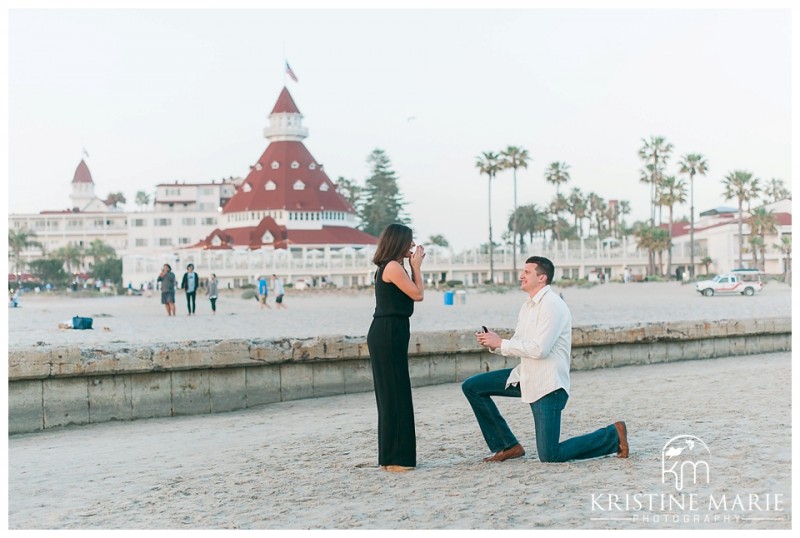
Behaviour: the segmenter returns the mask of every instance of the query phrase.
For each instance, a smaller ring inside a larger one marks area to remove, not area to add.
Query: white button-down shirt
[[[566,304],[548,285],[526,300],[520,310],[515,331],[511,339],[503,339],[501,347],[493,351],[504,356],[516,356],[521,358],[520,364],[513,369],[507,381],[506,387],[513,383],[520,383],[521,400],[526,403],[533,403],[549,393],[561,388],[568,392],[570,383],[569,376],[572,328],[571,314]]]

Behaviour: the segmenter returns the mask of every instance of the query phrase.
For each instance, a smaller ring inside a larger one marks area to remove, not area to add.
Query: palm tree
[[[682,204],[686,202],[686,185],[683,179],[677,181],[674,176],[670,176],[663,179],[660,189],[661,189],[658,199],[658,204],[669,208],[668,234],[670,246],[668,249],[668,257],[666,274],[671,277],[672,265],[672,252],[671,247],[672,241],[673,213],[675,204]]]
[[[116,250],[99,239],[96,239],[91,242],[89,246],[86,250],[85,255],[92,257],[92,263],[93,265],[101,261],[116,256]]]
[[[441,247],[445,248],[449,247],[449,243],[443,235],[437,234],[429,236],[428,243]]]
[[[760,251],[761,257],[761,270],[765,272],[765,257],[766,247],[765,236],[768,234],[773,234],[777,233],[777,218],[773,211],[760,207],[752,211],[748,221],[751,232],[751,246],[755,247]]]
[[[742,229],[743,217],[743,206],[745,202],[749,202],[751,197],[758,193],[753,187],[758,185],[758,179],[753,177],[753,173],[749,171],[737,170],[728,174],[723,181],[725,200],[736,198],[738,203],[738,223],[739,245],[739,255],[738,257],[739,267],[742,267],[742,260],[744,245],[744,241]]]
[[[107,197],[105,203],[112,208],[116,208],[120,205],[124,205],[126,202],[126,198],[122,192],[116,192],[114,193],[110,193]]]
[[[791,262],[792,242],[792,238],[791,234],[781,235],[779,244],[774,244],[773,246],[780,251],[784,259],[784,272],[785,282],[791,284]]]
[[[16,274],[20,273],[21,269],[24,265],[22,258],[22,252],[32,247],[44,248],[42,244],[36,240],[37,235],[34,231],[30,230],[26,227],[16,230],[8,229],[9,258],[13,260]]]
[[[505,150],[501,152],[501,163],[504,168],[509,168],[513,169],[514,191],[514,211],[513,215],[516,216],[517,202],[517,168],[527,168],[529,160],[532,160],[526,149],[514,146],[508,146]],[[513,256],[512,260],[513,266],[513,274],[517,277],[516,254],[516,246],[517,224],[514,220],[512,234]]]
[[[61,260],[66,266],[68,273],[73,273],[73,268],[80,268],[84,255],[83,249],[78,245],[71,243],[55,251],[55,259]]]
[[[633,231],[636,238],[637,249],[648,251],[648,275],[655,273],[655,256],[654,252],[657,247],[653,231],[656,229],[648,224],[638,222],[634,224]]]
[[[143,191],[138,191],[135,196],[135,204],[141,208],[148,206],[150,202],[150,196]]]
[[[705,274],[708,274],[710,264],[713,263],[713,259],[710,257],[706,255],[699,262],[705,266]]]
[[[489,248],[490,268],[489,279],[491,283],[494,283],[494,275],[492,226],[491,213],[492,205],[491,200],[492,188],[492,180],[495,176],[497,172],[501,170],[502,166],[499,155],[493,152],[484,152],[477,157],[476,166],[481,174],[486,174],[488,178],[488,210],[489,232]]]
[[[629,200],[621,200],[619,203],[619,214],[621,217],[620,221],[619,226],[621,230],[621,236],[627,236],[628,232],[627,225],[625,220],[625,216],[631,214],[632,209]]]
[[[660,227],[655,227],[652,232],[652,238],[655,249],[658,255],[658,274],[663,276],[663,253],[665,250],[669,251],[671,247],[671,242],[668,231]]]
[[[556,194],[559,195],[559,188],[560,184],[568,182],[570,178],[569,170],[570,166],[568,164],[560,162],[554,162],[549,165],[544,174],[546,181],[556,186]]]
[[[708,165],[703,155],[698,153],[691,153],[683,156],[679,164],[681,174],[689,174],[690,180],[690,272],[690,276],[694,277],[695,272],[694,259],[695,246],[694,239],[694,207],[693,184],[694,176],[699,174],[705,176],[708,171]]]
[[[578,187],[573,188],[568,198],[569,210],[572,214],[574,218],[574,222],[579,231],[579,236],[583,237],[582,225],[583,219],[586,217],[588,208],[587,202]]]
[[[604,199],[592,191],[587,197],[587,201],[589,209],[589,213],[590,227],[589,231],[591,236],[592,223],[596,226],[597,237],[600,238],[603,228],[602,224],[604,220],[604,216],[606,211],[606,204]]]
[[[557,225],[560,219],[560,213],[569,209],[569,203],[566,197],[557,193],[556,195],[549,205],[549,210],[553,215]],[[554,235],[553,239],[558,240],[562,238],[560,233],[557,231],[558,225],[553,228]]]
[[[649,141],[642,139],[643,144],[638,153],[640,158],[645,161],[645,165],[646,171],[642,172],[641,181],[650,184],[651,193],[650,197],[651,205],[651,214],[650,225],[655,226],[656,193],[661,180],[662,174],[673,148],[672,144],[667,142],[664,137],[656,136],[651,136]]]
[[[772,178],[764,188],[764,204],[773,203],[782,200],[791,198],[791,192],[787,189],[783,180],[782,179]]]

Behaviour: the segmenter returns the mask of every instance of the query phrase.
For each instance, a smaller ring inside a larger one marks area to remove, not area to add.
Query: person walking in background
[[[216,315],[216,302],[218,295],[218,281],[216,275],[212,273],[208,281],[207,289],[206,290],[206,294],[210,301],[212,311],[212,315]]]
[[[550,287],[555,271],[553,263],[547,258],[534,256],[527,259],[521,274],[521,289],[530,295],[521,308],[514,334],[511,339],[501,339],[499,335],[491,331],[477,333],[476,337],[479,344],[494,353],[520,358],[520,364],[513,369],[503,369],[474,375],[463,382],[462,389],[472,408],[487,445],[494,455],[484,458],[484,462],[499,462],[524,456],[525,451],[508,426],[491,397],[496,396],[520,398],[531,406],[534,420],[536,444],[539,459],[543,462],[559,462],[596,457],[616,453],[622,458],[627,458],[629,450],[625,423],[620,421],[590,433],[560,442],[561,413],[568,401],[572,327],[571,314],[566,304]]]
[[[277,309],[286,309],[287,307],[283,304],[283,300],[285,292],[284,285],[282,279],[274,274],[272,275],[273,283],[273,289],[275,293],[275,303]]]
[[[389,224],[380,235],[373,262],[378,267],[375,277],[375,290],[376,306],[367,339],[373,375],[373,380],[378,412],[378,458],[381,469],[391,472],[412,471],[416,466],[416,444],[413,405],[408,365],[408,346],[410,337],[409,318],[413,314],[414,302],[423,300],[425,288],[420,267],[425,256],[423,246],[415,246],[410,228],[401,224]],[[403,264],[405,257],[409,259],[411,275],[407,273]]]
[[[168,264],[164,264],[161,272],[157,279],[158,282],[161,282],[161,301],[165,306],[168,316],[175,316],[175,298],[176,276],[171,270],[171,266]]]
[[[187,271],[183,276],[181,284],[181,289],[185,290],[187,303],[188,315],[192,315],[195,314],[196,306],[196,292],[199,286],[199,275],[194,272],[194,265],[190,263],[187,266]]]
[[[261,305],[261,309],[270,308],[267,302],[268,292],[268,287],[266,279],[262,274],[258,280],[258,299]]]

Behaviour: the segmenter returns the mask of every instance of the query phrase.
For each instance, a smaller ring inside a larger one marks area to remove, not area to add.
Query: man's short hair
[[[526,263],[532,263],[537,265],[537,275],[545,274],[547,277],[547,284],[550,285],[553,281],[555,270],[554,264],[547,258],[539,256],[530,256],[526,261]]]

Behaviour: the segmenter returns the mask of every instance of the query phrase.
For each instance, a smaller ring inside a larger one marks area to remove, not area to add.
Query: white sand
[[[374,297],[370,291],[301,292],[289,290],[285,302],[287,310],[261,309],[255,299],[243,300],[240,292],[223,295],[218,301],[218,313],[212,317],[208,299],[198,296],[196,317],[188,317],[184,294],[177,293],[177,316],[168,318],[159,297],[116,297],[79,299],[29,294],[22,298],[22,308],[9,309],[9,348],[15,348],[46,344],[96,346],[111,342],[139,343],[213,339],[239,339],[331,335],[366,336],[374,307]],[[752,297],[736,296],[703,297],[692,286],[673,283],[608,284],[588,289],[571,288],[559,289],[572,310],[574,326],[597,324],[615,325],[669,320],[736,319],[791,315],[791,291],[786,284],[770,282],[762,292]],[[513,328],[525,294],[517,289],[502,293],[468,292],[465,305],[445,306],[442,291],[428,289],[425,301],[416,304],[411,323],[412,332],[457,329],[477,329],[481,324],[493,328]],[[59,330],[58,324],[77,315],[95,318],[93,331]]]
[[[588,432],[619,419],[627,421],[632,453],[627,461],[611,457],[560,464],[538,462],[529,407],[513,399],[498,403],[527,452],[526,458],[496,465],[480,462],[488,452],[458,383],[414,389],[419,467],[414,472],[397,475],[379,471],[376,466],[376,413],[373,393],[279,403],[225,414],[119,422],[58,429],[9,437],[8,521],[10,529],[566,529],[791,529],[791,353],[775,354],[619,368],[573,373],[571,398],[563,416],[562,438]],[[368,295],[356,296],[296,294],[287,296],[289,311],[258,311],[258,304],[227,298],[220,301],[220,314],[212,319],[204,302],[195,320],[184,315],[168,320],[157,301],[130,297],[69,302],[31,298],[9,316],[11,347],[42,341],[102,342],[109,335],[126,342],[212,337],[307,336],[315,333],[365,335],[373,301]],[[790,315],[789,288],[771,284],[764,293],[755,297],[703,297],[679,284],[608,285],[590,290],[564,290],[577,324],[687,319]],[[671,437],[694,434],[710,448],[711,484],[698,487],[699,511],[674,511],[665,523],[665,512],[637,512],[650,521],[595,520],[628,515],[593,510],[592,495],[677,494],[673,486],[661,482],[661,451]],[[478,324],[511,327],[523,295],[515,292],[504,295],[470,295],[466,306],[443,307],[440,296],[432,292],[413,317],[412,330],[470,328]],[[749,496],[782,495],[783,511],[766,512],[755,509],[707,510],[708,495]],[[52,327],[68,313],[88,315],[104,312],[112,316],[95,320],[113,331],[59,331]],[[703,522],[708,515],[728,516],[729,520]],[[735,516],[775,520],[737,520]]]

